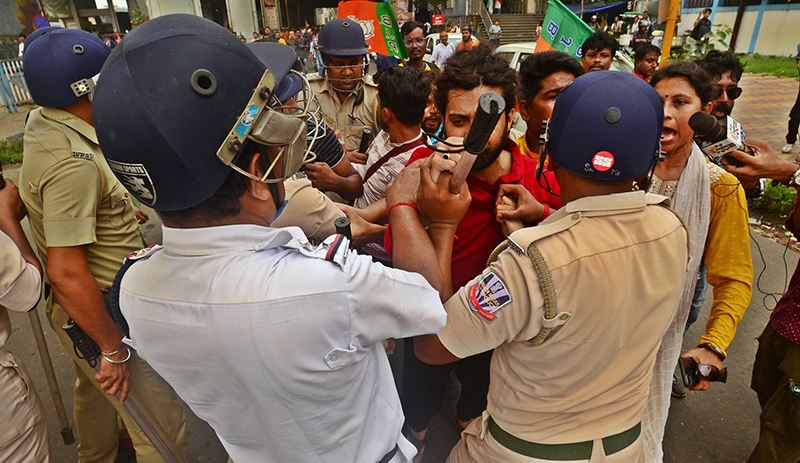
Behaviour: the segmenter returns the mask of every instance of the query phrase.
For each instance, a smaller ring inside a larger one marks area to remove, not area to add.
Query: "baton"
[[[370,129],[363,129],[358,150],[359,153],[365,154],[371,142],[372,133]]]
[[[74,443],[75,439],[65,408],[47,344],[37,310],[33,307],[28,313],[37,346],[45,375],[53,401],[56,412],[61,428],[61,433],[64,445],[70,445]],[[0,179],[3,178],[0,171]],[[0,188],[5,185],[0,184]]]
[[[335,220],[334,224],[336,231],[336,233],[342,235],[347,238],[350,243],[351,248],[352,246],[351,227],[350,229],[351,222],[349,218],[345,217],[340,217]]]
[[[477,156],[485,151],[489,139],[500,117],[505,110],[505,103],[502,97],[496,92],[486,92],[480,98],[472,123],[463,143],[464,150],[449,183],[450,194],[458,193],[462,185],[471,171]]]

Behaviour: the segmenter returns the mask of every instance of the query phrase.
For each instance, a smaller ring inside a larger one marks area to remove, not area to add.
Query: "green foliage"
[[[790,188],[779,184],[772,186],[768,180],[764,195],[761,199],[751,206],[752,209],[783,216],[787,216],[794,209],[795,199],[797,192],[794,188]]]
[[[799,71],[797,63],[794,57],[772,56],[764,56],[759,54],[755,54],[749,57],[745,54],[739,54],[739,58],[743,63],[746,62],[745,71],[757,74],[768,75],[779,77],[786,77],[798,79]]]
[[[4,164],[16,164],[22,162],[23,156],[23,139],[20,137],[9,140],[0,140],[0,161]]]
[[[149,16],[143,14],[139,7],[135,7],[132,14],[130,18],[131,26],[135,27],[142,24],[150,19]]]
[[[729,39],[732,34],[732,27],[722,24],[713,26],[711,31],[705,34],[701,40],[696,40],[691,37],[687,37],[687,45],[690,45],[690,50],[681,54],[680,58],[682,59],[687,57],[692,61],[696,60],[702,57],[710,51],[718,47],[722,50],[729,50]]]

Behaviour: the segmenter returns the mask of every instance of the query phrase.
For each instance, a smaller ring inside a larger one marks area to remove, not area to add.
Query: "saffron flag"
[[[402,59],[406,59],[408,54],[398,26],[394,10],[391,3],[354,0],[339,2],[338,7],[338,17],[350,19],[358,22],[361,26],[370,52],[375,52],[379,54],[396,57]]]
[[[579,61],[582,56],[582,44],[594,31],[574,13],[558,0],[548,0],[548,6],[542,29],[534,53],[554,50],[564,52],[576,57]]]

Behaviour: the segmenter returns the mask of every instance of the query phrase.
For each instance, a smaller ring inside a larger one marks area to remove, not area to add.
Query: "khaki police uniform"
[[[372,137],[376,136],[380,129],[378,122],[378,94],[377,87],[368,75],[362,89],[347,96],[344,103],[340,103],[337,93],[327,84],[326,78],[317,76],[309,79],[311,89],[316,95],[325,116],[325,120],[332,129],[341,131],[341,135],[345,142],[347,151],[356,151],[359,147],[363,129],[368,129],[372,131]]]
[[[102,291],[107,293],[124,258],[143,246],[129,194],[112,173],[99,147],[93,127],[70,113],[54,108],[37,108],[30,113],[24,136],[24,160],[20,176],[20,194],[28,210],[31,227],[42,264],[46,266],[48,247],[67,247],[88,245],[88,267]],[[73,356],[77,378],[75,388],[74,415],[80,442],[78,447],[79,461],[114,462],[118,442],[117,415],[122,418],[132,438],[139,463],[164,461],[115,398],[102,392],[94,378],[95,370],[75,355],[72,342],[62,328],[69,318],[52,293],[47,302],[47,314],[53,328],[67,352]],[[132,389],[138,391],[143,403],[182,450],[186,450],[185,420],[179,399],[172,389],[134,351],[129,362]]]
[[[487,411],[467,428],[447,462],[533,462],[558,460],[566,453],[573,455],[569,461],[613,462],[643,461],[640,426],[656,356],[664,332],[672,321],[687,268],[687,233],[678,216],[667,207],[669,199],[641,192],[582,198],[571,202],[537,226],[510,234],[509,248],[499,254],[498,259],[446,303],[447,327],[437,335],[446,348],[461,359],[494,348]],[[530,449],[527,457],[514,449],[521,442]],[[565,444],[556,448],[538,444]]]
[[[334,221],[338,218],[346,216],[327,196],[313,187],[310,181],[299,173],[284,182],[286,204],[278,217],[271,223],[271,227],[278,228],[296,226],[300,228],[309,240],[315,243],[320,243],[336,232]]]
[[[12,331],[7,308],[19,312],[27,311],[36,305],[41,294],[41,278],[36,267],[26,262],[15,244],[10,237],[0,231],[0,423],[0,461],[7,463],[46,463],[50,461],[45,414],[28,372],[4,346]]]

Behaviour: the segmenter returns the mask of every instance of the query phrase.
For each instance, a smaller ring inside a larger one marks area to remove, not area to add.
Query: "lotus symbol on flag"
[[[355,15],[351,15],[347,18],[359,23],[364,33],[365,39],[367,41],[374,37],[374,25],[372,20],[359,20]]]

